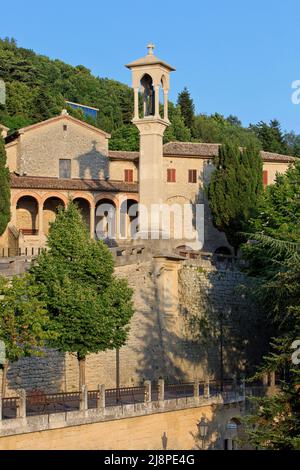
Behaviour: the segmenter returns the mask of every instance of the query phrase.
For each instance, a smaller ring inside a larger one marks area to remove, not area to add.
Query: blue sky
[[[171,99],[176,100],[178,92],[187,86],[194,100],[197,112],[231,114],[237,115],[245,125],[262,120],[279,119],[284,129],[300,132],[300,106],[291,103],[291,83],[300,78],[300,0],[217,0],[213,1],[193,0],[152,0],[147,2],[132,0],[88,0],[77,2],[68,0],[58,1],[15,0],[12,7],[2,5],[0,36],[14,37],[19,45],[54,58],[58,58],[73,65],[82,64],[91,69],[94,74],[111,78],[130,84],[130,73],[123,65],[146,54],[146,43],[152,41],[156,45],[155,54],[175,66],[177,71],[171,75]]]

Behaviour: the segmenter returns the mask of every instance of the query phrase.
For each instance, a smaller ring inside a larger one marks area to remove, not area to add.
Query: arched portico
[[[56,215],[59,209],[59,207],[65,207],[65,203],[62,198],[55,196],[51,196],[44,200],[43,207],[43,231],[46,236],[49,232],[50,224],[55,221]]]
[[[110,243],[117,238],[117,218],[116,213],[117,209],[116,204],[111,198],[102,198],[97,201],[95,208],[95,235],[96,239],[105,241]]]
[[[119,218],[119,234],[120,239],[130,239],[130,240],[134,238],[137,232],[138,228],[137,224],[138,222],[138,204],[137,200],[132,198],[127,198],[129,199],[124,199],[120,205]]]
[[[38,200],[34,197],[30,195],[26,195],[19,197],[16,203],[16,228],[24,235],[37,235],[39,231],[39,205]]]
[[[73,200],[81,214],[83,219],[87,226],[90,232],[91,226],[91,206],[90,202],[86,199],[82,197],[75,197]]]

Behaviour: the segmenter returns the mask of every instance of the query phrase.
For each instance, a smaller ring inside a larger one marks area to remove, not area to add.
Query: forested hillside
[[[139,144],[138,131],[131,123],[133,111],[133,93],[130,87],[112,79],[96,77],[83,65],[71,66],[59,60],[51,60],[30,50],[17,46],[16,41],[12,39],[0,39],[0,77],[5,81],[7,93],[5,106],[0,105],[0,122],[10,128],[10,133],[18,128],[58,115],[65,106],[64,99],[99,108],[98,116],[96,121],[91,118],[85,118],[81,112],[69,109],[71,114],[113,134],[109,148],[116,150],[137,150]],[[220,143],[231,141],[243,146],[251,142],[255,143],[265,150],[300,156],[300,137],[292,133],[282,133],[279,122],[274,120],[268,124],[263,122],[244,128],[238,118],[234,116],[224,117],[218,113],[208,116],[203,114],[195,115],[193,100],[185,89],[179,94],[177,104],[169,103],[169,114],[172,125],[165,132],[165,143],[172,140],[189,141],[216,142]]]

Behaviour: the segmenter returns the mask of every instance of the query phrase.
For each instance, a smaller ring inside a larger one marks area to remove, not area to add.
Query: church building
[[[155,239],[166,238],[169,251],[187,253],[196,249],[212,252],[219,251],[233,253],[225,236],[213,227],[204,189],[214,168],[213,161],[218,152],[219,144],[172,142],[163,145],[164,131],[170,123],[168,117],[168,95],[170,84],[170,73],[176,69],[153,54],[153,44],[148,44],[148,55],[126,65],[132,71],[132,86],[134,90],[134,109],[133,124],[137,126],[140,134],[140,152],[109,151],[109,134],[96,127],[74,118],[65,110],[58,116],[23,128],[9,135],[6,127],[0,125],[0,130],[5,140],[8,164],[11,174],[11,220],[6,231],[0,239],[0,256],[14,256],[20,254],[35,255],[45,246],[50,223],[54,220],[59,206],[66,206],[71,198],[76,201],[87,224],[91,237],[104,240],[111,246],[120,246],[135,243],[143,244],[145,239]],[[164,237],[165,221],[155,215],[153,208],[159,205],[182,208],[181,213],[191,219],[183,222],[193,224],[195,206],[200,206],[200,226],[193,226],[195,238],[201,230],[201,244],[195,249],[194,241],[187,238],[184,231],[178,236],[174,233],[180,224],[171,210],[169,236]],[[295,158],[262,151],[263,171],[263,185],[274,183],[276,173],[284,173]],[[141,111],[139,98],[141,91],[143,95],[143,108]],[[184,207],[189,207],[190,211],[185,212]],[[159,101],[163,95],[163,106]]]

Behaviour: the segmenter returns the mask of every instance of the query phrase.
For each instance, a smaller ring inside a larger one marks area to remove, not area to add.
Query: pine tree
[[[281,262],[275,261],[272,268],[265,277],[259,276],[256,293],[259,301],[264,308],[276,333],[270,345],[270,351],[254,378],[259,378],[269,372],[276,373],[281,379],[277,391],[273,396],[253,399],[253,412],[245,418],[246,432],[247,439],[255,448],[279,450],[300,450],[300,375],[299,364],[293,363],[292,358],[292,345],[297,341],[299,351],[300,328],[300,243],[292,249],[290,243],[279,241],[279,249],[281,253],[285,246],[285,259]],[[271,259],[274,247],[278,247],[278,242],[267,239],[263,243]],[[296,355],[299,361],[299,352]]]
[[[10,219],[10,179],[9,170],[6,164],[6,153],[5,149],[4,142],[0,135],[0,237],[4,232]]]
[[[225,232],[229,242],[234,248],[236,253],[244,238],[241,234],[247,226],[247,222],[255,210],[258,199],[262,191],[262,161],[258,150],[252,146],[240,151],[239,147],[231,144],[225,144],[220,146],[218,155],[215,159],[214,163],[216,168],[212,175],[210,183],[207,189],[207,195],[215,227],[219,230]]]
[[[256,287],[254,292],[265,313],[273,332],[273,337],[270,343],[269,352],[262,364],[258,368],[258,372],[254,378],[261,377],[264,373],[274,372],[281,379],[274,396],[255,399],[252,414],[245,419],[247,439],[254,447],[264,449],[278,449],[283,450],[300,449],[300,374],[299,365],[291,359],[294,352],[298,361],[300,354],[291,346],[300,339],[300,207],[299,203],[300,187],[300,164],[297,163],[283,175],[278,175],[274,184],[269,186],[262,194],[256,216],[250,223],[251,239],[257,242],[243,246],[243,253],[247,263],[247,273],[257,280]]]
[[[32,270],[34,276],[43,293],[43,298],[47,306],[53,326],[58,336],[51,344],[63,352],[76,353],[79,364],[79,388],[85,383],[85,360],[89,354],[121,347],[126,342],[128,331],[128,324],[133,313],[132,302],[132,291],[125,280],[115,278],[113,257],[104,242],[90,239],[85,223],[73,202],[69,201],[68,208],[60,210],[55,221],[50,228],[48,239],[48,251],[41,254]]]
[[[194,104],[189,92],[186,87],[185,87],[183,91],[178,95],[177,105],[180,106],[181,112],[185,125],[191,130],[192,130],[194,122],[195,109]]]

